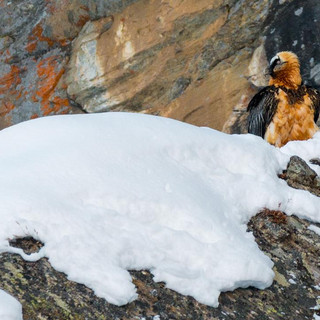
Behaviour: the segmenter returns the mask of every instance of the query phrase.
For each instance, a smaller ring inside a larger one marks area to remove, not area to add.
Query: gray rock
[[[285,180],[287,181],[288,185],[294,188],[306,190],[320,197],[320,179],[314,170],[312,170],[304,160],[297,156],[292,156],[287,166],[287,169],[284,175]]]

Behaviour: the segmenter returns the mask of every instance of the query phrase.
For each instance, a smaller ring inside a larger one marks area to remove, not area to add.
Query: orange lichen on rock
[[[37,45],[37,41],[34,40],[34,41],[28,43],[26,47],[26,50],[30,53],[31,53],[35,50]]]
[[[0,102],[0,130],[7,127],[11,125],[12,123],[11,111],[15,108],[15,106],[11,101],[7,100]]]
[[[58,96],[54,96],[50,101],[50,106],[47,108],[42,108],[44,115],[53,114],[51,113],[55,114],[59,113],[60,114],[68,113],[70,109],[69,100],[66,98],[62,98]]]
[[[89,15],[81,15],[80,14],[79,19],[76,24],[77,27],[83,27],[86,22],[89,21],[90,17]]]
[[[0,108],[0,115],[2,116],[9,113],[11,111],[15,108],[14,104],[10,101],[5,101],[1,103]]]
[[[50,57],[45,58],[38,63],[37,68],[37,74],[40,79],[41,79],[39,88],[36,92],[36,94],[44,99],[47,99],[50,94],[53,90],[57,84],[61,77],[64,72],[64,68],[60,69],[59,64],[56,56],[52,56]]]
[[[33,29],[31,35],[28,37],[30,42],[27,44],[26,49],[29,53],[31,53],[35,50],[37,46],[37,42],[40,41],[47,42],[48,46],[51,47],[54,45],[54,41],[50,38],[45,36],[43,36],[43,26],[42,28],[41,24],[37,24]]]
[[[16,65],[12,65],[9,72],[0,77],[0,93],[3,97],[0,100],[0,130],[10,125],[11,123],[11,114],[12,110],[16,107],[13,102],[21,96],[22,92],[22,88],[17,88],[18,85],[21,84],[20,70]]]
[[[53,97],[57,85],[65,71],[65,69],[60,67],[60,62],[57,56],[52,56],[41,60],[37,66],[37,74],[39,78],[39,86],[32,98],[35,102],[37,100],[40,102],[42,111],[44,116],[54,113],[57,113],[69,105],[68,99],[61,98],[57,96]]]
[[[0,53],[1,59],[4,63],[9,64],[12,60],[12,55],[9,49],[7,48],[3,48],[3,50],[0,50]]]
[[[89,12],[89,8],[85,6],[80,6],[80,10],[81,8],[84,12],[88,12],[87,13],[87,14],[83,14],[81,15],[80,13],[78,21],[76,22],[76,26],[79,27],[83,27],[86,22],[89,21],[90,17],[89,13],[88,13]]]
[[[13,90],[16,91],[16,86],[21,83],[20,73],[20,69],[16,66],[14,65],[12,65],[9,73],[3,75],[0,79],[0,94],[7,94],[9,90]]]

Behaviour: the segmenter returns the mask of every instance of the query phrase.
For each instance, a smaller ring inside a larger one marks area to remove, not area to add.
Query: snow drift
[[[0,319],[5,320],[22,320],[22,307],[20,303],[14,298],[3,290],[0,290]]]
[[[292,189],[276,176],[285,168],[291,154],[297,154],[306,159],[319,156],[320,134],[310,141],[290,143],[280,151],[253,135],[227,135],[208,128],[201,128],[165,118],[127,113],[100,114],[47,117],[22,123],[0,132],[0,251],[19,252],[25,259],[34,260],[47,256],[54,268],[67,274],[69,279],[85,284],[113,304],[122,305],[134,300],[137,294],[127,269],[150,269],[156,281],[165,281],[168,287],[208,305],[217,306],[220,292],[242,287],[253,286],[263,289],[271,284],[273,279],[272,261],[259,250],[252,235],[245,230],[247,221],[262,208],[278,209],[320,222],[320,200],[307,192]],[[7,238],[31,236],[46,243],[40,252],[28,256],[19,249],[10,247]]]

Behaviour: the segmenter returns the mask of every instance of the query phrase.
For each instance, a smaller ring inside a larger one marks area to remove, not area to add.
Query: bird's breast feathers
[[[248,120],[248,132],[262,137],[270,143],[276,146],[281,147],[291,140],[306,140],[312,137],[318,130],[316,123],[318,119],[320,110],[320,92],[310,87],[302,85],[302,81],[300,71],[300,65],[298,57],[292,52],[286,51],[278,52],[275,57],[271,59],[269,67],[270,78],[268,86],[262,89],[253,97],[248,106],[249,115]]]
[[[318,128],[314,122],[314,109],[312,106],[312,101],[307,92],[301,95],[301,93],[292,91],[289,93],[279,89],[275,97],[277,101],[277,108],[271,122],[267,128],[264,138],[270,143],[278,147],[285,145],[288,141],[295,140],[306,140],[312,137],[318,130]],[[292,98],[296,96],[296,100]]]

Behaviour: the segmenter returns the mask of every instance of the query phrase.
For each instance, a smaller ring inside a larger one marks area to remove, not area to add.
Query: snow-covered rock
[[[150,269],[156,281],[164,281],[168,287],[208,305],[217,306],[220,292],[242,287],[254,286],[261,289],[271,285],[273,278],[272,261],[259,250],[251,233],[246,232],[246,222],[262,208],[280,209],[290,214],[296,213],[315,221],[320,221],[319,199],[309,193],[291,188],[276,175],[285,168],[292,152],[299,152],[305,159],[319,156],[320,134],[308,142],[292,142],[282,150],[274,148],[261,139],[251,135],[227,135],[208,128],[201,128],[165,118],[125,113],[67,116],[57,116],[29,121],[0,131],[0,219],[0,250],[21,254],[26,259],[34,261],[46,255],[54,268],[67,274],[69,279],[85,284],[113,304],[122,305],[135,299],[137,294],[127,269]],[[44,242],[45,246],[37,253],[27,256],[21,249],[9,247],[8,238],[31,236]]]

